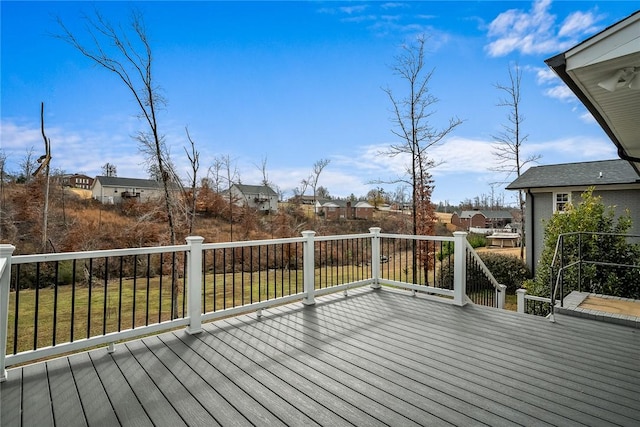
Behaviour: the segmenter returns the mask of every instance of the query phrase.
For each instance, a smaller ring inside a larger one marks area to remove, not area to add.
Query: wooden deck
[[[319,298],[316,306],[304,307],[299,303],[263,311],[265,316],[247,315],[207,324],[203,333],[190,337],[182,330],[117,345],[113,355],[102,349],[9,370],[9,379],[0,385],[1,426],[110,426],[114,425],[141,426],[285,425],[298,426],[384,425],[397,426],[547,425],[640,426],[640,330],[620,325],[561,315],[554,324],[542,318],[471,305],[462,308],[388,289],[373,291],[368,288],[354,291],[346,298],[340,294]]]

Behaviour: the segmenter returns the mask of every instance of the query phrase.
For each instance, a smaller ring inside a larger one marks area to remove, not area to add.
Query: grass
[[[67,342],[171,320],[172,303],[170,278],[163,276],[161,285],[160,277],[109,281],[106,287],[102,284],[91,287],[78,285],[74,288],[70,285],[38,289],[26,289],[10,293],[8,340],[7,345],[8,353],[14,353],[16,306],[16,297],[18,297],[17,352],[50,346],[56,343]],[[205,275],[202,297],[202,308],[205,313],[295,294],[303,290],[303,270],[279,270]],[[329,269],[321,268],[316,269],[315,286],[324,288],[364,279],[363,270],[354,266],[350,267]],[[184,299],[184,281],[179,278],[177,294],[178,319],[186,315],[183,309]]]

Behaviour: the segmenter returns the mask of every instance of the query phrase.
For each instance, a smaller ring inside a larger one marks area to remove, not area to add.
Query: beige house
[[[163,197],[163,187],[162,183],[154,180],[100,176],[96,176],[91,187],[92,198],[107,204],[118,204],[125,200],[129,200],[133,199],[141,201],[147,201],[151,199]]]

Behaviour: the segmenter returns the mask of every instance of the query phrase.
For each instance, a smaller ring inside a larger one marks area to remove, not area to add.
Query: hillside
[[[170,243],[166,215],[163,209],[163,203],[143,203],[134,201],[118,205],[103,205],[87,197],[86,193],[51,185],[48,211],[46,241],[43,245],[44,199],[43,182],[36,181],[28,184],[5,184],[0,195],[0,242],[16,246],[15,254],[79,251],[147,246],[166,245]],[[176,243],[181,244],[189,234],[204,236],[206,242],[218,242],[234,240],[249,240],[300,236],[300,232],[308,229],[316,231],[319,235],[365,233],[372,227],[380,227],[387,233],[410,233],[410,216],[406,215],[376,212],[372,220],[346,220],[328,221],[313,217],[313,212],[305,212],[301,206],[284,203],[280,204],[277,214],[262,215],[253,210],[236,207],[229,209],[229,204],[220,197],[213,195],[198,203],[199,209],[194,222],[193,231],[189,233],[188,216],[182,204],[177,203],[174,215],[176,222]],[[437,234],[448,234],[446,227],[440,223]]]

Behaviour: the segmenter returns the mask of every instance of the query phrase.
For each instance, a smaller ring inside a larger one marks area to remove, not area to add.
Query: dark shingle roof
[[[268,186],[256,185],[234,184],[243,194],[265,194],[271,196],[279,196],[276,192]]]
[[[640,183],[640,177],[627,160],[611,160],[551,165],[531,167],[505,188],[509,190],[514,190],[532,188],[586,186],[621,184]]]
[[[104,186],[120,187],[141,188],[159,188],[163,185],[160,182],[153,180],[133,178],[111,177],[105,176],[97,176],[94,181],[98,181]]]

